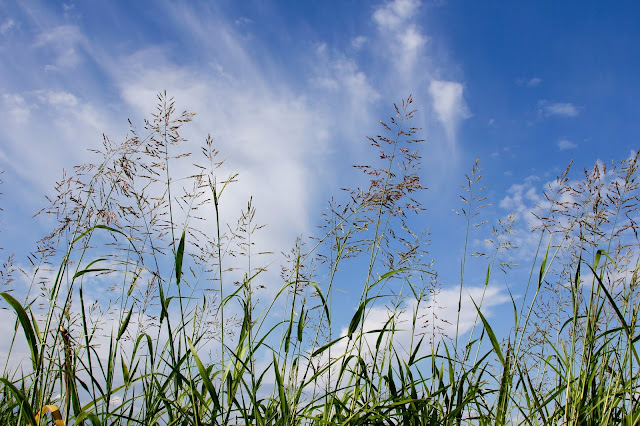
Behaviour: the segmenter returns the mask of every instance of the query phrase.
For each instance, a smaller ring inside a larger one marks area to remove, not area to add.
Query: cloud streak
[[[579,114],[579,110],[574,104],[566,102],[565,103],[559,102],[550,102],[546,100],[540,100],[538,103],[539,112],[546,117],[552,116],[563,117],[577,117]]]
[[[423,32],[416,21],[421,4],[415,0],[395,0],[383,4],[375,10],[372,16],[373,23],[377,26],[381,44],[393,59],[392,65],[395,71],[406,78],[412,77],[416,67],[424,57],[425,53],[424,49],[429,39]]]
[[[566,139],[560,139],[557,144],[559,150],[563,151],[577,148],[578,146],[576,143],[570,140]]]
[[[432,98],[433,108],[436,113],[439,120],[445,129],[448,140],[451,145],[455,147],[456,133],[459,123],[464,119],[471,117],[463,96],[464,89],[461,83],[450,81],[443,81],[433,80],[428,88]]]

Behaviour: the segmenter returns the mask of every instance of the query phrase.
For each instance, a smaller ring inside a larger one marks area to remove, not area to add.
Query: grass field
[[[314,239],[300,239],[286,258],[278,284],[260,262],[254,238],[262,226],[250,200],[232,227],[220,211],[239,176],[220,173],[222,162],[210,136],[199,153],[184,153],[180,130],[194,114],[175,112],[173,101],[161,93],[158,108],[139,135],[134,129],[122,144],[105,139],[100,162],[80,166],[56,186],[56,195],[42,213],[55,219],[55,226],[28,258],[32,269],[19,272],[9,259],[2,270],[2,308],[11,310],[16,323],[11,352],[0,380],[0,424],[53,424],[53,411],[64,424],[276,425],[383,424],[391,425],[496,424],[558,425],[640,424],[638,340],[640,336],[638,273],[638,155],[611,166],[598,163],[579,180],[569,179],[569,167],[548,190],[547,201],[537,213],[538,250],[530,260],[529,277],[511,298],[510,333],[496,333],[483,311],[483,296],[473,299],[476,320],[471,332],[442,336],[435,305],[440,290],[437,271],[429,256],[428,234],[412,226],[424,212],[420,200],[420,142],[412,125],[412,98],[402,101],[370,145],[381,154],[378,164],[358,165],[369,181],[367,186],[346,191],[342,201],[332,201]],[[461,304],[472,272],[465,271],[470,235],[481,221],[484,194],[478,161],[466,178],[460,214],[466,229],[458,292]],[[519,250],[509,240],[513,215],[492,226],[491,250],[479,257],[485,264],[481,276],[472,278],[487,285],[493,274],[510,267],[506,253]],[[351,279],[361,285],[359,301],[347,324],[334,324],[336,288]],[[382,328],[367,327],[371,313],[382,306],[388,314]],[[98,286],[106,287],[103,300],[91,300],[85,295]],[[409,345],[396,343],[399,333],[410,333]],[[20,344],[29,352],[24,362],[18,363]],[[13,289],[26,279],[31,284],[26,291]],[[433,314],[429,319],[420,315],[426,305]]]

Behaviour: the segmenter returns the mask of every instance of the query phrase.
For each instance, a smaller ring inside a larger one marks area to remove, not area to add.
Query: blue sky
[[[228,168],[241,174],[227,205],[227,214],[234,215],[252,194],[271,251],[286,251],[300,234],[313,235],[329,196],[340,194],[340,188],[358,184],[359,175],[349,166],[375,158],[364,136],[380,132],[378,121],[393,114],[393,104],[413,93],[418,113],[413,124],[422,128],[423,182],[429,189],[422,200],[429,211],[422,226],[432,228],[433,255],[443,272],[446,290],[455,288],[464,236],[460,218],[451,212],[461,208],[458,196],[476,157],[480,157],[489,202],[488,219],[497,219],[517,210],[518,242],[530,244],[526,223],[529,211],[542,199],[542,191],[573,159],[575,176],[598,161],[619,161],[638,148],[640,83],[636,77],[640,68],[640,6],[633,2],[484,2],[398,0],[373,2],[358,1],[82,2],[1,1],[0,12],[0,168],[4,169],[0,219],[3,256],[15,251],[19,265],[26,264],[25,256],[51,223],[31,216],[45,206],[44,194],[52,194],[53,183],[76,164],[93,159],[87,149],[100,147],[103,132],[115,141],[125,138],[129,119],[138,124],[154,110],[157,93],[167,90],[179,107],[198,113],[185,136],[198,145],[210,132]],[[493,294],[504,296],[505,281],[492,283]],[[492,314],[498,315],[505,298],[496,296]],[[519,289],[515,278],[507,284]]]

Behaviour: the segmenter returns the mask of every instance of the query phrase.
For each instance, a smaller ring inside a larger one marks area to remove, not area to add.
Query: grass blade
[[[177,251],[175,257],[175,266],[176,280],[177,284],[180,284],[182,272],[183,260],[185,246],[185,242],[186,230],[183,230]]]
[[[39,353],[36,336],[33,329],[31,322],[26,312],[20,303],[8,293],[2,292],[0,294],[11,307],[13,308],[17,315],[28,343],[31,353],[34,372],[38,370],[39,362]]]
[[[37,425],[38,423],[34,415],[32,408],[23,392],[16,388],[15,385],[3,377],[0,377],[0,381],[5,387],[11,391],[16,398],[20,401],[21,407],[26,417],[27,422],[32,425]]]

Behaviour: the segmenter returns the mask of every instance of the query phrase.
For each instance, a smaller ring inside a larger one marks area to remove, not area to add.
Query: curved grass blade
[[[180,284],[181,278],[183,261],[185,242],[186,230],[183,231],[175,257],[175,266],[176,280],[177,284]]]
[[[196,350],[189,338],[188,343],[192,354],[201,378],[206,389],[209,393],[215,406],[214,408],[214,412],[218,412],[220,408],[218,395],[209,377],[209,373],[202,363],[200,359],[197,354]]]
[[[498,341],[493,331],[488,322],[475,302],[472,300],[481,319],[489,337],[492,345],[495,351],[497,356],[499,357],[500,361],[503,366],[505,365],[505,360],[503,355]]]
[[[38,371],[39,361],[39,352],[35,333],[28,315],[20,303],[8,293],[2,292],[0,294],[14,310],[22,327],[31,352],[34,371]]]
[[[131,308],[125,319],[120,326],[117,338],[116,340],[120,340],[128,325],[130,321],[132,313],[133,313],[133,308]]]

